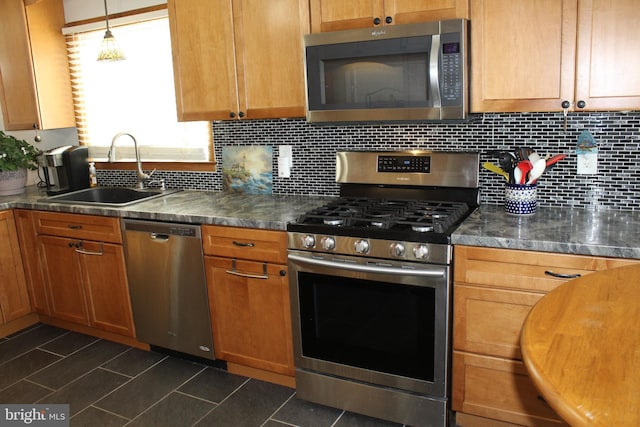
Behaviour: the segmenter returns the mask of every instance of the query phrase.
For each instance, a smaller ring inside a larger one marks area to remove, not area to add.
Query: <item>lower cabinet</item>
[[[53,318],[79,324],[129,337],[134,337],[134,331],[119,223],[117,218],[46,212],[37,212],[36,223],[38,251],[41,258],[43,282],[48,301],[49,315]],[[101,240],[89,240],[90,236]]]
[[[454,301],[452,399],[452,409],[458,413],[457,424],[462,427],[485,426],[562,426],[566,425],[545,402],[529,377],[522,361],[520,346],[520,330],[532,306],[547,293],[568,280],[573,275],[582,275],[597,271],[640,262],[636,260],[477,247],[454,246]]]
[[[10,322],[30,313],[31,307],[25,277],[15,224],[13,211],[10,210],[0,211],[0,321],[0,325]]]
[[[203,226],[204,254],[216,357],[231,363],[228,370],[233,371],[238,366],[276,375],[271,378],[268,374],[261,379],[292,385],[294,373],[288,276],[286,261],[286,232],[215,226]],[[251,375],[251,371],[242,373]]]

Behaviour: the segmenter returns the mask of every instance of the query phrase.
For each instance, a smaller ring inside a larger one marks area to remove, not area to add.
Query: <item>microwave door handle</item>
[[[440,66],[439,62],[440,56],[440,34],[436,34],[431,36],[431,46],[429,62],[429,72],[430,86],[433,102],[433,108],[441,108],[441,100],[439,82],[439,70]]]

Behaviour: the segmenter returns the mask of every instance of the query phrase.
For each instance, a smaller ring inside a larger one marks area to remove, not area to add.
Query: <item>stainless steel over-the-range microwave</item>
[[[424,121],[465,119],[468,111],[468,22],[462,19],[450,20],[311,34],[304,36],[307,101],[307,120],[311,122]]]

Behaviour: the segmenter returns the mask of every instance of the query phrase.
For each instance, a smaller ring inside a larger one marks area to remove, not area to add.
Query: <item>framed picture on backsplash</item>
[[[222,148],[222,190],[228,192],[254,194],[272,194],[273,186],[273,170],[272,166],[273,150],[273,146],[226,146]]]

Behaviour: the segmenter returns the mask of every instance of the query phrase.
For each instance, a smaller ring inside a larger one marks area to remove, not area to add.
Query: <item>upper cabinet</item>
[[[299,0],[182,0],[169,0],[168,5],[171,33],[178,118],[182,121],[301,117],[305,116],[305,91],[302,42],[303,35],[309,32],[309,9],[307,1]]]
[[[383,25],[404,24],[428,21],[469,17],[468,0],[352,0],[348,1],[338,0],[310,0],[311,16],[311,29],[313,33],[372,27]]]
[[[64,37],[61,32],[64,22],[63,0],[45,0],[27,2],[27,6],[20,0],[1,0],[0,5],[0,99],[5,130],[47,129],[69,127],[75,126],[70,78]]]
[[[622,0],[614,2],[602,0],[547,0],[527,1],[497,0],[471,0],[472,80],[472,112],[561,111],[565,106],[570,110],[620,110],[640,108],[640,74],[631,72],[640,66],[640,56],[635,53],[640,51],[640,11],[636,0]]]

